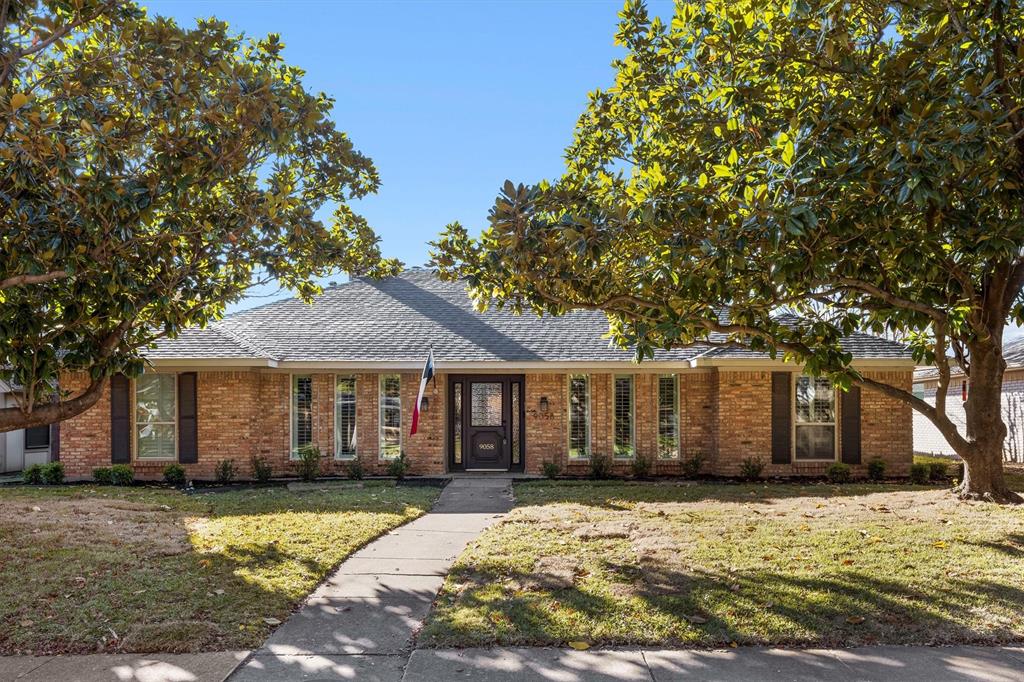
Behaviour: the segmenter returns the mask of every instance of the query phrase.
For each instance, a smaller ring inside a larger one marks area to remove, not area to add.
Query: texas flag
[[[417,432],[420,413],[420,407],[424,394],[427,383],[434,378],[434,360],[432,347],[431,347],[423,368],[418,394],[413,409],[411,428],[410,435],[415,435]]]

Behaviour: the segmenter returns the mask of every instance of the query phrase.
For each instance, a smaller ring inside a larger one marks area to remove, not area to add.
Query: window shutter
[[[119,374],[111,377],[110,382],[111,438],[111,463],[130,463],[131,456],[130,381],[123,375]]]
[[[841,424],[840,441],[842,462],[849,464],[861,464],[861,426],[860,387],[856,386],[851,386],[848,391],[842,392],[841,397]]]
[[[792,415],[791,402],[791,372],[772,372],[771,422],[772,426],[771,445],[772,449],[771,460],[773,464],[788,464],[791,460]]]
[[[180,463],[197,463],[198,459],[196,373],[192,372],[178,374],[178,457]]]

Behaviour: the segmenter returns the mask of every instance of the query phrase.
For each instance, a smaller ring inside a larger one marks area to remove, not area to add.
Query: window
[[[356,378],[351,376],[338,376],[335,380],[335,459],[352,459],[356,457]]]
[[[380,408],[379,418],[380,428],[380,459],[395,459],[401,454],[401,405],[400,396],[401,382],[400,375],[393,374],[380,376],[380,396],[379,400]]]
[[[678,383],[676,375],[663,375],[658,377],[658,459],[677,459],[680,453],[679,440],[679,428]]]
[[[297,458],[299,450],[312,444],[312,378],[308,375],[293,375],[291,383],[291,458]]]
[[[454,399],[453,413],[454,419],[453,427],[454,449],[454,462],[457,466],[462,464],[462,382],[456,382],[453,389]]]
[[[828,378],[800,376],[795,383],[795,460],[835,460],[835,436],[836,392]]]
[[[587,459],[590,454],[590,408],[589,375],[569,375],[569,459]]]
[[[614,376],[614,457],[618,459],[631,459],[635,455],[634,432],[634,401],[633,397],[634,383],[632,375]]]
[[[925,399],[925,388],[923,384],[913,384],[913,395],[921,399]]]
[[[25,429],[24,440],[24,449],[45,449],[50,447],[50,426],[46,425],[44,426],[32,427]]]
[[[140,459],[177,459],[176,429],[176,376],[172,374],[144,374],[135,380],[135,435],[136,457]]]
[[[520,411],[521,407],[520,392],[521,386],[519,382],[513,381],[511,384],[511,426],[512,464],[517,465],[521,463],[521,445],[520,432],[521,428],[520,419]]]

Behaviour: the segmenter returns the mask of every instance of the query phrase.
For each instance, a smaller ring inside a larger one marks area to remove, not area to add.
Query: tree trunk
[[[97,379],[93,379],[88,387],[78,396],[63,401],[39,405],[35,405],[30,413],[26,413],[19,407],[0,408],[0,433],[15,430],[50,424],[68,419],[84,412],[93,406],[100,399],[108,379],[104,376]]]
[[[1003,473],[1003,446],[1007,431],[1002,415],[1001,407],[1002,387],[1005,364],[997,338],[985,343],[971,344],[970,380],[968,400],[966,406],[968,446],[958,453],[965,462],[963,482],[955,489],[959,496],[966,499],[986,500],[1003,503],[1022,503],[1024,499],[1007,487]]]

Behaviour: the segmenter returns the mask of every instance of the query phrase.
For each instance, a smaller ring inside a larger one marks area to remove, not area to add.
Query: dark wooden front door
[[[522,468],[522,391],[523,383],[521,375],[462,375],[450,377],[452,414],[450,443],[452,455],[450,465],[452,469],[505,471]]]

